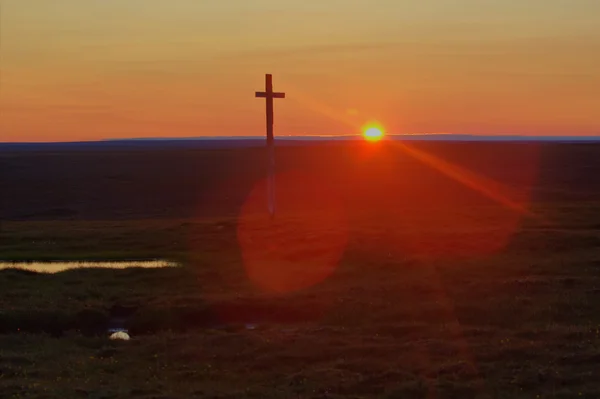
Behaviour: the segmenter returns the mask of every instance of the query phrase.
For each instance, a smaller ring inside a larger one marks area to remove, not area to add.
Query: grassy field
[[[468,398],[600,397],[596,366],[600,355],[600,188],[600,147],[591,145],[429,144],[410,146],[325,145],[282,149],[278,152],[280,212],[274,222],[263,216],[264,192],[259,182],[264,171],[260,149],[172,151],[0,152],[2,199],[0,234],[0,260],[111,259],[168,258],[182,263],[180,268],[152,270],[76,270],[50,275],[11,270],[0,271],[0,391],[3,397],[252,398]],[[112,343],[105,332],[112,317],[125,314],[132,341]]]

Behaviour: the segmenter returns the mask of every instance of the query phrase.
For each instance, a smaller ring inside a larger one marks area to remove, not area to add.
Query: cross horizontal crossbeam
[[[285,93],[275,92],[269,93],[265,92],[256,92],[256,95],[254,95],[258,98],[268,98],[270,93],[270,95],[273,98],[278,98],[285,99]]]

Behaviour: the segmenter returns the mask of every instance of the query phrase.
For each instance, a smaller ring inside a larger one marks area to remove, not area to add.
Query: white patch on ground
[[[129,334],[123,331],[119,331],[110,335],[109,339],[114,340],[130,340],[130,338]]]

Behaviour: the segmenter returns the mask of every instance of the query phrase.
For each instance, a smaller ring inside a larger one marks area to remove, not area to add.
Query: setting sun
[[[372,126],[365,129],[363,134],[364,138],[368,141],[378,141],[382,139],[384,135],[383,129],[379,127],[376,127]]]

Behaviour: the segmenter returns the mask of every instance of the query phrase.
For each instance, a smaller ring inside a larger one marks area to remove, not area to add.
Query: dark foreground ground
[[[81,270],[48,275],[12,270],[0,271],[0,396],[52,398],[77,397],[169,398],[206,397],[231,398],[471,398],[600,397],[600,178],[600,144],[566,144],[400,143],[376,145],[350,143],[281,148],[278,154],[279,213],[273,221],[264,215],[264,154],[261,149],[188,150],[34,151],[16,150],[0,153],[0,260],[168,258],[182,262],[181,268],[157,270]],[[105,332],[114,317],[123,317],[134,339],[128,342],[110,342]]]

